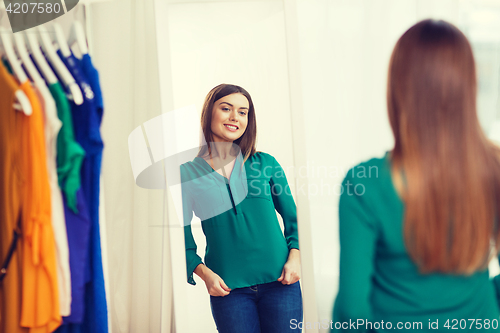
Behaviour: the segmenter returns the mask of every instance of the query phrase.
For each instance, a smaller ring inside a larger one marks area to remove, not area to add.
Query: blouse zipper
[[[239,214],[237,212],[237,211],[232,194],[230,186],[227,182],[226,185],[228,189],[229,194],[233,208],[235,215]]]

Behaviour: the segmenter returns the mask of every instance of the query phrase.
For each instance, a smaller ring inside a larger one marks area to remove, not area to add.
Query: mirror
[[[163,114],[176,113],[194,105],[190,110],[191,118],[175,122],[178,134],[182,132],[183,142],[190,141],[184,148],[191,151],[185,155],[180,149],[174,165],[179,165],[193,159],[197,154],[196,148],[199,143],[200,115],[205,97],[210,90],[221,83],[236,84],[249,92],[254,103],[257,128],[257,150],[270,154],[278,161],[284,171],[293,196],[297,203],[295,142],[292,126],[292,95],[290,76],[294,75],[289,66],[290,48],[287,44],[288,28],[284,1],[207,1],[197,2],[156,0],[155,5],[157,32],[157,41]],[[182,230],[182,203],[179,199],[181,190],[178,177],[167,172],[168,197],[167,206],[169,238],[163,242],[170,248],[165,254],[170,261],[172,276],[164,277],[163,285],[172,284],[174,304],[162,304],[163,312],[172,310],[177,332],[217,332],[210,306],[209,295],[203,281],[195,274],[196,286],[189,285],[186,280],[185,248]],[[195,217],[190,227],[197,246],[197,253],[203,260],[206,244],[206,240],[199,218]],[[302,257],[302,270],[301,285],[305,300],[305,290],[314,290],[314,280],[305,281],[304,264],[309,265],[311,260]],[[300,231],[307,231],[308,221],[298,220]],[[300,240],[301,251],[311,255],[306,249],[310,242]],[[284,226],[281,216],[276,213],[282,230]],[[176,142],[178,149],[184,144]],[[165,139],[167,145],[173,145]],[[309,289],[303,284],[310,284]]]
[[[471,1],[389,0],[384,2],[283,0],[279,1],[178,1],[156,0],[155,7],[163,112],[169,112],[193,104],[198,115],[193,117],[193,125],[199,126],[199,113],[207,92],[220,83],[232,83],[244,87],[252,96],[256,109],[258,133],[257,149],[274,155],[285,171],[294,197],[299,207],[299,232],[307,238],[301,239],[301,252],[308,252],[310,261],[302,261],[302,283],[304,304],[311,300],[304,308],[304,320],[313,326],[309,332],[327,332],[324,323],[330,321],[338,282],[338,211],[339,185],[349,168],[370,157],[383,155],[394,144],[386,110],[386,81],[390,55],[397,40],[403,32],[418,21],[429,17],[444,19],[458,26],[469,37],[475,53],[479,79],[478,111],[481,123],[488,134],[500,142],[498,121],[499,53],[498,17],[500,8],[494,1],[480,0]],[[205,287],[196,275],[197,287],[188,286],[185,276],[184,247],[179,214],[169,214],[169,259],[173,274],[164,279],[164,285],[172,284],[175,304],[164,304],[163,309],[173,309],[176,329],[183,333],[201,329],[216,332]],[[194,221],[192,228],[199,255],[203,257],[205,238],[199,221]],[[169,213],[177,210],[174,196],[168,200]],[[198,140],[199,127],[193,127],[191,138]],[[304,192],[298,184],[306,184]]]

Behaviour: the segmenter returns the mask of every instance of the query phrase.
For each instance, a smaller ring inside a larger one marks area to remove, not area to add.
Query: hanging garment
[[[58,119],[55,101],[46,85],[43,82],[39,84],[35,83],[35,88],[42,106],[44,118],[44,125],[45,139],[47,158],[47,167],[51,194],[52,210],[52,223],[56,244],[56,252],[59,293],[59,299],[61,315],[66,316],[70,315],[71,297],[71,284],[68,241],[61,191],[59,187],[56,165],[56,139],[63,123]]]
[[[53,84],[47,82],[48,88],[56,104],[57,114],[62,123],[62,126],[57,137],[57,169],[59,185],[63,193],[67,200],[68,206],[74,213],[78,213],[76,199],[76,193],[81,185],[80,172],[85,153],[83,149],[75,140],[71,112],[71,108],[64,90],[59,82],[61,81],[56,72],[50,63],[48,63],[60,81]],[[38,69],[38,65],[31,54],[30,56],[33,62]]]
[[[108,318],[104,318],[101,316],[107,316],[107,305],[105,289],[102,249],[101,245],[105,240],[101,239],[99,217],[100,173],[101,175],[102,154],[104,145],[100,133],[100,129],[102,121],[104,106],[98,71],[94,66],[89,54],[83,54],[81,61],[72,55],[70,58],[76,61],[83,73],[83,78],[87,78],[88,81],[94,94],[94,102],[96,117],[91,117],[91,124],[92,132],[96,131],[97,145],[98,149],[96,150],[94,163],[92,167],[93,195],[95,199],[94,206],[95,219],[98,221],[96,230],[94,230],[94,250],[92,251],[93,261],[97,263],[98,271],[94,272],[92,289],[93,287],[93,292],[89,294],[88,301],[88,307],[91,304],[96,307],[93,316],[99,316],[95,323],[102,323],[107,322]],[[84,327],[88,330],[94,326],[85,324]],[[92,323],[92,320],[86,320],[85,323]]]
[[[65,324],[76,323],[82,323],[84,319],[85,307],[85,289],[86,284],[85,277],[85,273],[88,269],[88,265],[89,245],[91,223],[85,201],[83,190],[79,189],[76,194],[77,206],[79,213],[75,214],[65,203],[65,212],[67,227],[67,233],[70,252],[70,262],[72,285],[72,293],[73,301],[71,305],[71,314],[63,319],[63,324],[58,330],[58,332],[64,331]],[[64,200],[66,204],[66,198]]]
[[[51,198],[49,180],[48,176],[46,151],[44,141],[43,118],[40,102],[29,81],[25,81],[20,87],[27,96],[32,106],[33,112],[31,116],[22,118],[21,139],[21,155],[23,159],[21,166],[21,171],[25,176],[26,181],[24,185],[22,201],[22,226],[23,238],[22,263],[23,267],[22,282],[22,303],[21,326],[30,327],[29,333],[44,333],[53,332],[62,322],[59,305],[55,240],[51,220]]]
[[[82,147],[75,141],[71,111],[67,96],[60,83],[56,82],[47,86],[55,102],[58,117],[63,123],[57,137],[57,170],[59,185],[63,193],[63,201],[69,250],[69,261],[71,281],[71,310],[68,316],[63,317],[63,323],[79,323],[83,322],[85,286],[86,280],[84,274],[87,269],[90,228],[90,222],[87,208],[81,187],[81,178],[80,173],[85,153]],[[57,72],[52,69],[57,77]]]
[[[99,225],[99,186],[100,172],[103,144],[100,133],[100,123],[101,117],[96,106],[95,94],[86,77],[83,73],[78,60],[72,55],[66,58],[58,51],[59,55],[82,90],[84,98],[84,103],[80,105],[71,102],[72,114],[76,141],[84,148],[86,155],[82,166],[81,177],[83,191],[88,208],[91,224],[91,231],[88,261],[89,265],[86,273],[87,282],[85,292],[85,317],[81,328],[83,332],[108,333],[107,307],[102,264]],[[60,332],[64,332],[65,327],[61,327]],[[71,328],[73,332],[79,328]]]
[[[74,58],[78,61],[83,73],[88,80],[94,94],[95,105],[97,112],[98,117],[98,122],[97,126],[99,129],[102,122],[103,110],[104,104],[103,106],[103,101],[102,92],[100,84],[99,74],[92,62],[91,58],[89,54],[84,54],[81,60]]]
[[[62,122],[62,127],[57,138],[57,160],[59,180],[60,185],[64,192],[64,208],[69,249],[72,292],[71,314],[63,319],[63,323],[81,323],[84,317],[85,289],[86,280],[84,273],[87,269],[90,231],[91,222],[89,218],[85,200],[81,186],[80,171],[85,153],[83,149],[75,140],[70,105],[59,82],[48,86],[56,103],[58,115]],[[63,324],[58,332],[65,326]]]
[[[48,86],[56,102],[58,116],[61,120],[63,124],[57,139],[57,168],[60,186],[63,191],[68,203],[68,207],[75,213],[78,213],[76,197],[77,190],[81,188],[81,178],[80,174],[85,152],[83,148],[76,142],[74,134],[73,123],[70,104],[62,87],[59,82]]]
[[[95,103],[98,115],[98,127],[101,126],[104,109],[103,98],[98,71],[93,64],[89,54],[84,54],[80,62],[80,66],[88,79],[95,96]],[[103,186],[100,190],[101,199],[100,204],[100,233],[102,260],[105,287],[109,290],[109,267],[107,261],[107,250],[106,227],[104,211],[104,203]],[[108,303],[109,303],[109,294],[106,294]],[[108,322],[110,322],[109,313],[108,314]]]
[[[39,100],[44,121],[44,125],[45,141],[47,157],[47,167],[51,194],[52,212],[51,218],[56,244],[56,255],[59,298],[61,316],[67,316],[70,314],[71,297],[71,283],[69,261],[69,253],[66,228],[62,198],[60,189],[58,185],[58,180],[56,168],[56,139],[63,123],[58,119],[55,101],[46,85],[42,82],[35,82],[33,88]],[[3,63],[12,75],[12,70],[8,61],[3,58]],[[32,59],[33,65],[37,63]]]
[[[13,242],[14,234],[20,215],[22,196],[21,189],[25,180],[21,170],[20,149],[19,151],[21,118],[26,116],[14,109],[15,92],[18,88],[17,84],[0,62],[0,265],[4,262],[9,248]],[[28,333],[29,329],[20,327],[21,315],[21,307],[22,247],[22,239],[18,239],[12,256],[9,262],[4,279],[0,283],[0,333]]]

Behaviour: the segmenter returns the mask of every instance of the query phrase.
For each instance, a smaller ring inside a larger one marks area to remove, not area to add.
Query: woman
[[[194,161],[181,165],[182,193],[188,282],[194,285],[193,273],[197,274],[205,283],[210,296],[212,313],[219,332],[268,332],[273,333],[290,332],[290,320],[302,321],[302,305],[300,285],[300,264],[297,229],[296,208],[283,170],[273,156],[255,150],[256,134],[256,121],[255,110],[249,93],[241,87],[222,83],[210,91],[205,100],[201,118],[201,125],[205,141]],[[200,218],[207,243],[204,264],[196,252],[196,245],[190,228],[193,211]],[[276,210],[283,217],[284,237],[277,219]]]
[[[405,32],[396,45],[390,61],[387,96],[389,117],[395,140],[394,149],[381,158],[375,158],[360,164],[349,171],[343,182],[344,191],[340,198],[339,215],[341,249],[339,290],[334,309],[333,329],[365,332],[402,329],[418,332],[436,332],[457,329],[464,331],[499,331],[499,308],[494,284],[490,282],[487,267],[492,255],[498,254],[500,233],[495,216],[499,215],[500,172],[499,151],[485,136],[480,127],[476,113],[476,76],[473,55],[466,37],[454,26],[443,21],[427,20],[418,23]],[[348,325],[359,320],[359,325]]]

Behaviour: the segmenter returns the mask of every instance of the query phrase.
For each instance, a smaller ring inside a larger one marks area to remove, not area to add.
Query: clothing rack
[[[82,22],[84,25],[90,55],[93,54],[93,40],[92,21],[92,17],[91,10],[89,10],[89,6],[98,3],[109,2],[113,0],[80,0],[77,5],[72,11],[74,13],[66,13],[63,15],[72,15],[74,20],[78,19],[77,16],[81,9],[83,13],[83,17]],[[0,0],[0,21],[7,19],[3,16],[6,16],[6,9],[4,1]],[[65,0],[61,0],[64,4],[65,4]]]

